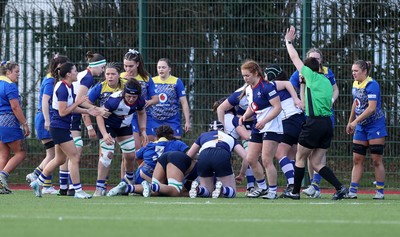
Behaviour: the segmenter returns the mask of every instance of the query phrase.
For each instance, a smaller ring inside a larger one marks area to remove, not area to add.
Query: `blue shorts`
[[[72,117],[71,129],[69,130],[74,131],[81,131],[81,126],[82,122],[81,120],[82,116],[80,114],[78,115],[74,114]]]
[[[305,122],[306,118],[305,118],[304,114],[295,114],[282,121],[284,133],[283,135],[282,142],[291,146],[298,143],[298,138],[302,128],[302,126]]]
[[[42,112],[38,112],[36,115],[35,120],[35,127],[37,134],[37,136],[39,140],[50,139],[52,138],[50,131],[49,131],[44,128],[45,120]]]
[[[133,134],[131,126],[124,127],[118,128],[114,128],[107,126],[106,125],[106,130],[113,138],[127,136],[133,135]],[[101,133],[102,132],[98,132],[97,134],[99,139],[102,139],[103,137]]]
[[[191,165],[192,159],[183,152],[177,151],[169,151],[171,152],[166,152],[161,155],[157,160],[157,161],[163,168],[166,173],[166,168],[168,164],[168,163],[172,164],[178,168],[184,175]]]
[[[149,129],[149,133],[148,131],[147,135],[151,135],[155,136],[156,134],[156,130],[159,126],[164,125],[169,125],[174,131],[174,136],[182,136],[183,131],[181,126],[181,122],[180,113],[177,113],[177,114],[170,118],[165,120],[157,120],[150,116],[148,116],[147,126]]]
[[[357,125],[353,136],[353,140],[366,141],[367,141],[378,138],[386,137],[387,135],[386,127],[385,122],[385,118],[382,118],[372,123],[365,125]]]
[[[207,148],[200,153],[199,158],[197,165],[197,170],[198,176],[203,177],[214,177],[212,176],[221,177],[228,176],[233,174],[231,163],[231,153],[224,149],[220,148]]]
[[[3,143],[8,143],[24,139],[24,135],[22,129],[20,128],[14,128],[4,127],[0,127],[0,141]]]
[[[60,128],[56,128],[50,127],[50,132],[52,136],[54,144],[60,144],[73,140],[71,133],[69,129]]]
[[[151,178],[153,174],[154,170],[154,167],[147,165],[149,164],[144,164],[136,170],[135,177],[135,184],[141,184],[144,180],[140,175],[140,171],[141,171],[146,175]]]
[[[11,112],[2,112],[0,115],[0,140],[4,143],[8,143],[23,139],[24,135],[19,123],[19,122],[15,115]]]
[[[281,142],[283,135],[284,134],[278,134],[274,132],[266,132],[262,133],[252,133],[249,141],[255,143],[263,143],[264,140],[270,140],[275,141],[279,143]]]
[[[133,114],[132,123],[132,131],[135,133],[140,133],[140,128],[138,122],[138,118],[137,113],[135,113]],[[147,113],[146,130],[146,134],[149,135],[149,134],[153,132],[152,131],[149,125],[149,116]]]

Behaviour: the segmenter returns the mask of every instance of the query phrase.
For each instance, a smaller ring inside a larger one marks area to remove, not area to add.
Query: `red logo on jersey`
[[[167,95],[165,93],[161,93],[160,95],[159,93],[159,101],[162,102],[162,103],[167,101]]]

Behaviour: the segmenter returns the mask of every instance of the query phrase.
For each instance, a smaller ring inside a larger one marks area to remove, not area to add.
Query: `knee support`
[[[114,148],[115,148],[114,144],[111,145],[107,145],[102,138],[100,141],[100,159],[99,159],[102,164],[106,167],[108,167],[111,163],[113,156],[114,152]]]
[[[179,193],[180,193],[182,189],[182,184],[183,186],[182,182],[177,181],[177,180],[172,178],[168,178],[168,186],[174,187]]]
[[[352,147],[353,153],[357,153],[358,154],[363,155],[365,156],[367,152],[367,146],[366,146],[359,144],[353,143],[353,149]]]
[[[373,145],[369,145],[370,150],[371,154],[382,155],[383,155],[384,147],[384,145],[380,144],[375,144]]]
[[[78,148],[82,148],[83,146],[83,141],[81,137],[80,136],[78,137],[74,137],[73,139],[76,147]]]
[[[45,142],[44,146],[46,150],[53,148],[55,145],[53,141],[50,141],[46,143]]]
[[[126,140],[119,142],[120,147],[122,151],[122,153],[130,153],[135,151],[135,144],[133,136],[132,138],[130,138]]]

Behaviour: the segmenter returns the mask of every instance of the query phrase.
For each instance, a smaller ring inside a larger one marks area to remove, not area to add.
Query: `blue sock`
[[[106,180],[97,180],[96,183],[96,188],[102,189],[104,190],[107,188],[105,186]]]
[[[350,187],[349,191],[353,193],[357,193],[359,185],[358,183],[352,182],[350,183]]]
[[[384,194],[384,182],[378,182],[377,180],[376,184],[376,188],[377,192],[382,193],[380,194]]]
[[[210,195],[209,191],[204,187],[202,186],[198,186],[198,195],[202,197],[209,197]]]
[[[9,177],[9,173],[3,170],[0,172],[1,176],[2,175],[7,179]]]
[[[61,170],[59,171],[59,175],[60,189],[66,190],[67,188],[68,190],[68,181],[69,173],[70,172]]]
[[[151,190],[154,192],[159,192],[160,188],[160,185],[156,183],[152,183],[151,186]]]
[[[287,184],[293,184],[294,182],[294,167],[290,161],[287,157],[286,155],[279,160],[279,164],[287,180]]]
[[[235,191],[232,187],[226,186],[225,185],[222,189],[222,195],[223,193],[224,197],[229,198],[234,198],[236,196],[236,192]]]
[[[314,173],[313,178],[311,183],[314,187],[316,191],[320,191],[320,190],[319,186],[322,178],[320,174],[316,173]]]

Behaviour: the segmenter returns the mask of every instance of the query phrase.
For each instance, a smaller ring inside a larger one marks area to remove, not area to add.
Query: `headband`
[[[89,67],[95,67],[102,66],[106,64],[106,60],[104,58],[103,60],[92,62],[89,63]]]
[[[135,88],[130,88],[126,86],[124,88],[124,93],[126,93],[132,95],[138,95],[139,93],[139,91]]]

